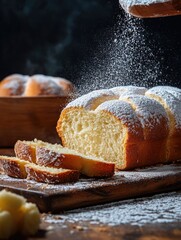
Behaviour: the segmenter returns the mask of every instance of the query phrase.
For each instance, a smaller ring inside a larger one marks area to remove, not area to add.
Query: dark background
[[[67,78],[73,82],[79,90],[84,92],[103,87],[107,87],[130,84],[149,87],[156,85],[170,85],[181,87],[181,16],[152,19],[139,19],[132,17],[125,13],[119,5],[119,0],[27,0],[0,0],[0,79],[12,73],[18,73],[31,75],[39,73]]]

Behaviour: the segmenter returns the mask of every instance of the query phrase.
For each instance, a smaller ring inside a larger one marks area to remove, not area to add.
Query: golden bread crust
[[[22,160],[21,160],[17,158],[4,156],[0,156],[0,164],[2,167],[4,175],[5,174],[12,177],[19,178],[26,178],[27,176],[26,170],[25,169],[25,165],[29,162]]]
[[[31,145],[31,146],[28,144],[20,140],[18,140],[15,144],[14,149],[16,156],[21,159],[24,160],[35,163],[36,161],[36,155],[35,151],[36,151],[35,147]]]
[[[85,175],[89,177],[110,177],[114,175],[114,170],[115,164],[107,162],[96,160],[93,158],[87,158],[80,155],[76,155],[72,153],[61,153],[47,149],[46,147],[37,147],[36,153],[37,163],[38,165],[52,167],[58,168],[71,169],[80,171],[80,173]]]
[[[51,183],[51,184],[56,183],[76,182],[79,178],[79,171],[59,168],[61,169],[37,166],[39,165],[22,160],[18,158],[5,156],[0,156],[0,163],[2,166],[3,174],[5,174],[11,177],[25,179],[25,178],[34,180],[38,182]]]
[[[55,184],[73,182],[78,181],[79,177],[79,172],[74,170],[68,170],[62,169],[58,172],[52,172],[47,168],[39,167],[38,168],[36,164],[28,164],[24,167],[26,168],[27,176],[28,179],[34,180],[38,182],[42,182],[50,184]]]

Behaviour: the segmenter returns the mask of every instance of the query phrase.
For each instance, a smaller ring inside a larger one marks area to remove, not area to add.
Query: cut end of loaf
[[[78,107],[73,110],[69,111],[70,109],[64,110],[63,117],[58,121],[57,128],[59,135],[62,139],[64,145],[69,148],[73,149],[83,154],[93,156],[98,158],[102,158],[108,162],[116,163],[118,168],[124,168],[125,163],[124,160],[124,148],[119,146],[124,146],[124,142],[126,132],[121,123],[116,118],[111,116],[108,112],[104,111],[98,111],[100,112],[92,111],[87,111]],[[116,160],[119,159],[119,162]]]

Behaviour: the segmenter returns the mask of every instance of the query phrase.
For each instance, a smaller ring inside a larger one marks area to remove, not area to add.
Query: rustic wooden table
[[[121,239],[152,240],[158,240],[156,239],[166,240],[170,239],[177,240],[181,239],[181,191],[176,191],[172,192],[164,193],[142,198],[138,198],[99,205],[61,212],[57,214],[45,213],[41,213],[41,223],[39,231],[35,236],[26,238],[30,240],[41,240],[45,239],[47,240],[68,239],[73,240],[96,239],[104,240],[108,239],[115,240]],[[10,149],[1,149],[0,154],[12,155],[14,152]],[[18,240],[25,239],[25,237],[16,236],[18,237],[13,237],[13,240]]]
[[[36,236],[27,238],[33,240],[40,240],[44,239],[51,240],[63,239],[78,240],[91,239],[98,240],[96,239],[105,240],[109,239],[114,240],[122,239],[139,240],[166,240],[170,239],[177,240],[181,239],[181,191],[173,192],[151,196],[146,198],[134,199],[101,205],[94,207],[90,207],[64,212],[54,215],[50,213],[41,215],[42,222],[39,230]],[[17,236],[16,240],[24,239]]]

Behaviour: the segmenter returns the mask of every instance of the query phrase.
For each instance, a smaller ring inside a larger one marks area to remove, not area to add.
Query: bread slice
[[[19,139],[15,145],[15,152],[18,158],[22,158],[29,159],[29,161],[34,162],[40,166],[44,166],[58,168],[64,168],[68,169],[77,170],[81,173],[89,177],[109,177],[113,176],[114,172],[115,164],[113,163],[106,162],[101,158],[92,157],[83,155],[73,150],[67,148],[63,148],[60,144],[52,144],[40,141],[35,139],[34,141],[20,141]],[[34,158],[36,154],[36,159]],[[27,152],[27,156],[25,156],[26,154]]]
[[[20,141],[18,140],[15,144],[14,148],[15,154],[18,158],[34,163],[36,162],[36,152],[35,154],[36,148],[36,143],[29,141],[23,142],[25,141]]]
[[[2,156],[0,156],[0,165],[3,173],[4,173],[9,176],[17,178],[26,178],[27,176],[26,170],[25,169],[25,165],[30,162],[22,160],[16,157]]]
[[[27,178],[38,182],[42,182],[46,183],[51,184],[65,183],[78,181],[79,177],[79,172],[75,170],[61,169],[61,168],[59,169],[41,166],[39,166],[33,163],[30,163],[25,166],[25,167],[27,174]]]
[[[42,167],[24,160],[22,160],[16,157],[2,156],[0,156],[0,164],[2,167],[3,173],[9,176],[17,178],[25,178],[32,179],[39,182],[50,183],[60,183],[73,182],[78,180],[79,178],[79,172],[75,170],[61,169],[45,167]]]

